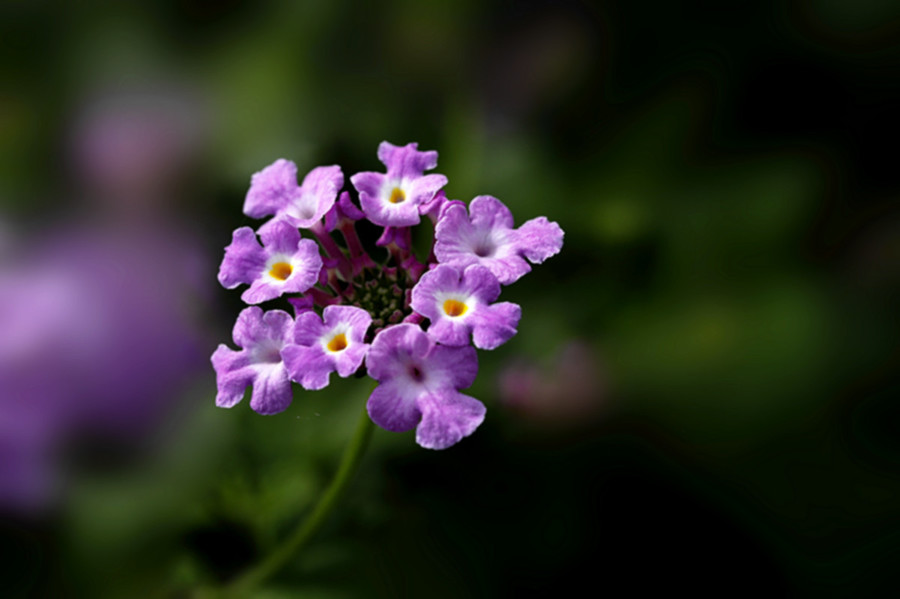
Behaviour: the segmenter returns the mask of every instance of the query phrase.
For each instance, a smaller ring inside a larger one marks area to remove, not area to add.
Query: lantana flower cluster
[[[425,174],[437,166],[437,151],[419,151],[416,142],[399,147],[382,141],[377,153],[387,172],[361,172],[349,177],[359,202],[353,202],[339,165],[312,168],[299,185],[295,163],[281,158],[254,175],[242,210],[248,217],[268,219],[255,231],[247,226],[235,230],[217,277],[228,290],[247,284],[240,298],[249,305],[239,315],[232,334],[237,351],[221,343],[212,356],[218,387],[216,405],[230,408],[241,400],[248,386],[252,386],[250,408],[263,415],[283,412],[293,400],[292,382],[310,391],[326,388],[334,371],[341,377],[367,374],[379,383],[367,401],[368,416],[379,426],[394,433],[416,429],[416,442],[424,448],[446,449],[472,433],[486,417],[484,403],[461,392],[473,384],[478,370],[477,349],[494,350],[515,335],[522,314],[518,304],[498,301],[503,286],[513,283],[562,248],[563,230],[542,216],[515,227],[511,211],[492,195],[477,196],[469,203],[448,199],[443,189],[449,180],[442,174]],[[433,226],[432,246],[427,259],[422,262],[413,250],[413,227],[425,223]],[[374,254],[368,252],[356,227],[366,220],[383,230],[375,245],[383,250]],[[258,305],[282,297],[293,306],[294,316],[281,309],[265,310]]]

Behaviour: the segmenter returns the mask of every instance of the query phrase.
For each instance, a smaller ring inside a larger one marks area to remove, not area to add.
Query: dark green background
[[[30,228],[78,211],[78,187],[64,150],[71,121],[96,94],[174,87],[190,90],[204,133],[171,193],[170,219],[190,227],[209,254],[209,351],[229,339],[239,294],[214,287],[215,268],[234,228],[251,222],[239,213],[251,173],[279,157],[294,159],[301,169],[338,162],[346,173],[379,169],[374,150],[382,139],[438,150],[449,197],[498,196],[520,222],[544,214],[567,231],[563,251],[503,293],[524,307],[519,336],[496,352],[480,352],[481,372],[471,393],[488,405],[487,421],[472,437],[443,453],[419,449],[411,436],[378,432],[345,504],[311,545],[259,597],[478,597],[583,594],[618,596],[642,592],[840,596],[862,596],[897,587],[900,549],[900,409],[898,405],[897,294],[900,277],[900,180],[896,146],[900,128],[900,10],[889,0],[762,2],[350,2],[167,2],[128,8],[117,2],[5,2],[0,10],[0,200],[5,213]],[[303,511],[327,479],[370,388],[367,381],[338,381],[319,394],[298,391],[293,407],[280,416],[263,419],[243,404],[230,411],[215,409],[213,371],[202,374],[151,440],[112,465],[88,458],[72,465],[66,494],[51,514],[2,520],[4,596],[173,596],[200,583],[226,579],[258,557]],[[496,377],[513,360],[533,360],[552,381],[555,355],[573,340],[588,344],[596,381],[584,415],[552,422],[511,409],[499,399]]]

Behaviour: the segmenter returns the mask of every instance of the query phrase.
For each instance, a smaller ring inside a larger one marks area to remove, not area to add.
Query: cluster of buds
[[[498,301],[502,286],[512,283],[562,248],[563,229],[541,216],[515,228],[510,210],[493,196],[478,196],[468,204],[445,197],[446,176],[424,172],[437,167],[437,151],[420,152],[415,143],[400,147],[382,141],[377,153],[387,172],[360,172],[349,178],[358,195],[358,206],[342,188],[345,178],[339,166],[314,167],[298,186],[296,164],[281,158],[253,176],[243,209],[250,218],[272,217],[255,231],[248,226],[235,230],[217,276],[226,289],[248,284],[241,297],[249,306],[239,314],[232,336],[240,351],[220,344],[212,357],[218,383],[217,406],[232,407],[242,399],[247,386],[253,385],[250,407],[261,415],[285,411],[293,397],[292,381],[310,391],[327,387],[332,371],[343,377],[366,373],[378,382],[366,405],[371,419],[379,426],[394,433],[416,429],[416,440],[423,448],[444,449],[472,433],[483,421],[486,409],[480,401],[460,392],[473,384],[478,368],[476,349],[494,350],[515,335],[522,311],[517,304]],[[412,228],[424,220],[434,225],[432,246],[424,262],[413,252]],[[383,249],[384,258],[376,259],[365,248],[356,227],[363,218],[384,229],[375,245]],[[293,307],[294,316],[280,309],[263,310],[256,305],[284,296]]]

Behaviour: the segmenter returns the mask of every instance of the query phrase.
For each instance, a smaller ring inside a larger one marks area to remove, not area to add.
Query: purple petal
[[[271,340],[282,341],[286,340],[289,332],[293,325],[293,321],[289,314],[280,310],[272,310],[264,313],[261,308],[253,306],[244,309],[238,316],[233,332],[234,341],[240,347],[248,349],[258,346],[260,343]]]
[[[539,217],[530,220],[523,224],[515,233],[515,242],[520,251],[533,263],[541,263],[548,258],[558,253],[562,248],[564,233],[560,226],[555,222],[551,222],[545,217]]]
[[[443,208],[449,200],[448,200],[444,191],[440,190],[429,200],[419,204],[419,212],[424,216],[429,216],[432,220],[436,222]]]
[[[341,169],[339,165],[332,165],[330,166],[322,166],[312,169],[304,178],[302,185],[304,192],[309,193],[318,198],[332,198],[329,203],[333,204],[337,197],[339,190],[343,185],[344,177]],[[325,210],[330,209],[330,205]]]
[[[298,202],[287,211],[288,216],[295,220],[295,224],[301,228],[308,228],[321,219],[334,205],[341,187],[343,186],[344,177],[340,167],[336,165],[316,167],[307,174],[302,185],[302,195]]]
[[[502,302],[488,306],[482,306],[472,317],[473,342],[478,349],[492,350],[506,342],[516,334],[521,315],[521,308],[516,304],[508,302]]]
[[[253,306],[246,308],[239,313],[233,328],[233,340],[239,347],[246,348],[254,347],[264,340],[269,338],[269,332],[264,325],[262,320],[263,312],[261,308]]]
[[[274,414],[284,411],[290,404],[292,400],[292,388],[284,363],[257,365],[257,374],[253,384],[253,390],[250,403],[250,407],[258,413],[265,415]]]
[[[421,417],[419,409],[416,404],[418,394],[416,390],[405,386],[400,382],[395,380],[389,380],[378,385],[373,391],[367,403],[367,410],[372,421],[380,427],[391,432],[402,432],[410,430],[418,424]]]
[[[266,253],[258,241],[256,235],[250,227],[241,227],[233,232],[233,238],[231,244],[225,248],[225,254],[217,277],[221,285],[228,289],[232,289],[243,283],[252,283],[264,269],[266,261]]]
[[[526,274],[531,271],[531,266],[521,257],[515,254],[510,254],[500,258],[480,258],[478,263],[488,268],[501,284],[508,285],[514,282]]]
[[[440,208],[438,214],[438,219],[440,219],[448,208],[452,206],[457,206],[462,208],[464,213],[466,212],[466,204],[460,200],[447,200]]]
[[[329,384],[330,374],[334,369],[333,362],[325,353],[321,346],[317,344],[309,347],[297,345],[288,345],[281,351],[290,378],[300,384],[305,390],[318,390],[324,388]]]
[[[476,234],[469,219],[464,205],[460,203],[446,206],[436,226],[435,233],[435,255],[441,264],[448,264],[462,270],[467,266],[478,263],[479,259],[472,251],[471,240]]]
[[[263,324],[267,327],[271,334],[271,339],[283,342],[287,340],[293,327],[294,322],[290,315],[286,312],[281,310],[271,310],[263,313]]]
[[[327,232],[330,232],[337,228],[342,220],[356,221],[365,217],[364,213],[352,203],[349,192],[345,191],[340,194],[338,200],[330,210],[325,214],[325,227]]]
[[[246,304],[254,305],[279,297],[283,291],[283,286],[263,278],[258,278],[251,283],[250,287],[242,293],[241,298]]]
[[[384,247],[393,243],[402,249],[409,250],[411,249],[410,227],[398,227],[386,226],[380,238],[375,242],[375,246]]]
[[[339,207],[344,217],[354,221],[364,218],[364,214],[351,200],[349,192],[343,192],[340,197],[339,202]]]
[[[501,292],[501,287],[497,277],[493,274],[489,268],[479,265],[471,265],[463,272],[459,288],[461,292],[474,296],[480,300],[483,304],[489,304],[495,301],[499,296]]]
[[[446,176],[438,174],[432,174],[418,177],[409,181],[406,190],[410,201],[417,206],[425,202],[430,202],[441,188],[447,184],[448,180]]]
[[[425,357],[433,343],[428,337],[418,326],[411,324],[398,324],[386,328],[377,334],[366,356],[366,365],[370,376],[376,380],[381,381],[406,375],[406,365],[411,357]]]
[[[256,372],[249,366],[250,362],[248,352],[244,351],[239,352],[228,348],[225,344],[220,344],[212,356],[211,361],[216,373],[217,385],[217,394],[215,402],[218,407],[231,408],[242,399],[246,388],[252,383]]]
[[[298,229],[285,221],[273,221],[271,225],[264,230],[261,229],[260,237],[265,248],[271,253],[278,253],[291,255],[295,252],[301,239],[301,235]]]
[[[297,317],[291,337],[293,344],[304,346],[311,346],[317,343],[326,330],[321,317],[316,313],[312,311],[302,313]]]
[[[467,345],[462,347],[434,346],[427,359],[428,374],[436,380],[442,386],[451,387],[456,390],[467,388],[473,384],[477,374],[478,368],[477,351],[471,346]]]
[[[301,314],[312,311],[314,310],[315,302],[311,295],[304,295],[297,297],[290,297],[286,300],[294,307],[295,313],[295,317],[297,317]]]
[[[323,262],[317,243],[310,239],[301,239],[296,246],[292,255],[293,270],[291,275],[285,282],[284,292],[303,293],[316,283],[323,266]]]
[[[372,318],[370,314],[364,309],[353,306],[327,306],[323,312],[323,318],[326,330],[334,327],[341,323],[347,324],[350,328],[350,334],[347,336],[353,341],[362,342],[366,332],[371,324]]]
[[[438,152],[434,151],[419,152],[417,143],[411,143],[404,146],[396,146],[384,140],[379,146],[377,154],[379,159],[386,167],[390,175],[409,178],[421,176],[424,171],[437,167]]]
[[[456,347],[468,345],[470,339],[471,327],[468,323],[448,318],[435,318],[431,323],[427,332],[434,340],[444,345]]]
[[[472,224],[479,229],[511,229],[514,224],[513,216],[510,210],[499,200],[492,196],[484,195],[475,197],[470,204],[469,209]]]
[[[363,194],[370,196],[378,196],[386,179],[385,174],[374,172],[361,172],[350,176],[351,184],[356,188],[361,198]]]
[[[293,162],[283,159],[278,160],[252,176],[251,185],[246,197],[243,209],[244,213],[253,218],[260,218],[267,215],[275,214],[285,206],[298,193],[297,176],[297,167]]]
[[[368,351],[370,345],[359,342],[352,344],[348,347],[333,357],[335,365],[335,369],[341,377],[345,378],[355,373],[360,367]]]
[[[416,430],[416,441],[420,446],[430,449],[444,449],[455,444],[475,431],[484,420],[486,409],[484,405],[476,399],[453,391],[442,391],[424,395],[418,399],[417,405],[422,414],[422,418]]]

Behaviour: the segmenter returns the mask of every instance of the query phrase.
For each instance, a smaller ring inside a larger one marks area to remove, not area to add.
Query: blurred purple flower
[[[190,89],[162,81],[152,81],[144,88],[101,90],[91,96],[75,119],[70,133],[69,148],[69,162],[76,180],[84,186],[88,198],[106,211],[134,216],[160,212],[177,197],[177,185],[181,177],[192,170],[192,162],[205,138],[208,111]]]
[[[38,508],[50,501],[60,472],[59,454],[68,442],[91,434],[130,440],[152,427],[189,377],[203,371],[206,348],[197,320],[198,270],[204,268],[200,255],[175,234],[140,230],[107,231],[96,229],[57,231],[42,240],[34,240],[15,262],[0,265],[0,374],[0,460],[4,470],[0,482],[0,504],[21,508]]]
[[[524,418],[545,429],[575,427],[591,422],[607,404],[607,382],[600,360],[590,345],[582,341],[570,341],[556,353],[550,368],[542,369],[530,361],[520,359],[508,365],[499,376],[500,399],[503,404]]]

